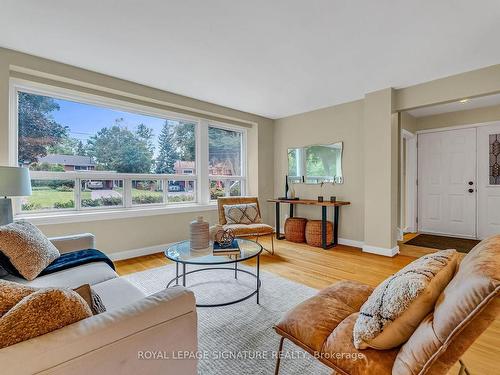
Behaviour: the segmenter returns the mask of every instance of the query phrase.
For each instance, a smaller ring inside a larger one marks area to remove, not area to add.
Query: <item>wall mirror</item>
[[[289,181],[295,183],[319,184],[322,183],[334,183],[339,184],[343,183],[342,166],[343,141],[331,144],[325,145],[311,145],[303,147],[292,148],[288,149],[288,171]]]

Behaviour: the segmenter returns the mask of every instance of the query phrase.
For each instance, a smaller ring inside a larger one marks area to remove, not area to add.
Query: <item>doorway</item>
[[[470,238],[476,238],[477,197],[476,180],[477,170],[476,153],[476,128],[468,128],[424,133],[418,135],[418,232]]]
[[[417,233],[423,233],[475,239],[480,240],[492,235],[500,233],[500,121],[449,129],[437,129],[429,131],[417,132],[417,168],[416,195],[417,199],[416,228]],[[406,207],[411,207],[411,196],[406,198]]]

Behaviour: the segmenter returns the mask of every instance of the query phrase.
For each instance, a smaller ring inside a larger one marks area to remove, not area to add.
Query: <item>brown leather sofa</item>
[[[282,351],[284,338],[288,339],[314,356],[323,363],[334,370],[334,374],[351,375],[383,375],[387,374],[402,375],[446,374],[449,370],[467,349],[496,318],[500,312],[500,234],[481,242],[463,258],[455,275],[440,296],[433,311],[422,321],[408,341],[401,346],[390,350],[379,350],[371,349],[357,350],[352,342],[353,328],[360,308],[373,291],[372,287],[353,281],[343,281],[328,287],[288,312],[274,328],[281,337],[279,350]],[[280,360],[278,356],[275,375],[279,373]]]
[[[267,235],[271,235],[271,251],[270,250],[263,248],[270,253],[274,255],[274,238],[272,235],[274,233],[274,229],[269,225],[264,223],[246,224],[227,224],[224,209],[224,205],[247,204],[252,203],[256,203],[259,214],[262,217],[260,210],[259,202],[257,197],[243,197],[237,196],[235,197],[220,197],[217,199],[218,205],[219,224],[223,226],[225,230],[228,228],[232,230],[237,237],[256,237],[257,244],[260,236]]]

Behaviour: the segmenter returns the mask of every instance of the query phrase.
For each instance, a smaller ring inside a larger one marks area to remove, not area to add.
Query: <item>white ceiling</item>
[[[497,95],[492,95],[468,99],[466,102],[455,102],[420,108],[408,111],[408,113],[415,117],[421,117],[452,112],[460,111],[493,106],[500,105],[500,94],[495,94]]]
[[[0,46],[25,52],[214,103],[273,118],[277,118],[361,98],[368,92],[388,87],[402,87],[499,63],[500,7],[498,0],[271,0],[147,0],[94,0],[78,1],[56,0],[0,0]]]

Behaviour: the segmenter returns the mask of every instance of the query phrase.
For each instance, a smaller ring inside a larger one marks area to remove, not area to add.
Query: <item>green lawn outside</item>
[[[47,209],[62,208],[56,206],[62,205],[66,208],[74,208],[74,191],[61,191],[47,187],[38,187],[33,190],[32,196],[26,197],[23,201],[23,210],[27,211],[34,210]],[[155,191],[132,189],[132,195],[133,203],[136,204],[161,203],[163,200],[163,193],[160,191]],[[91,199],[91,190],[81,190],[81,199]],[[123,189],[117,187],[116,191],[122,194]]]

